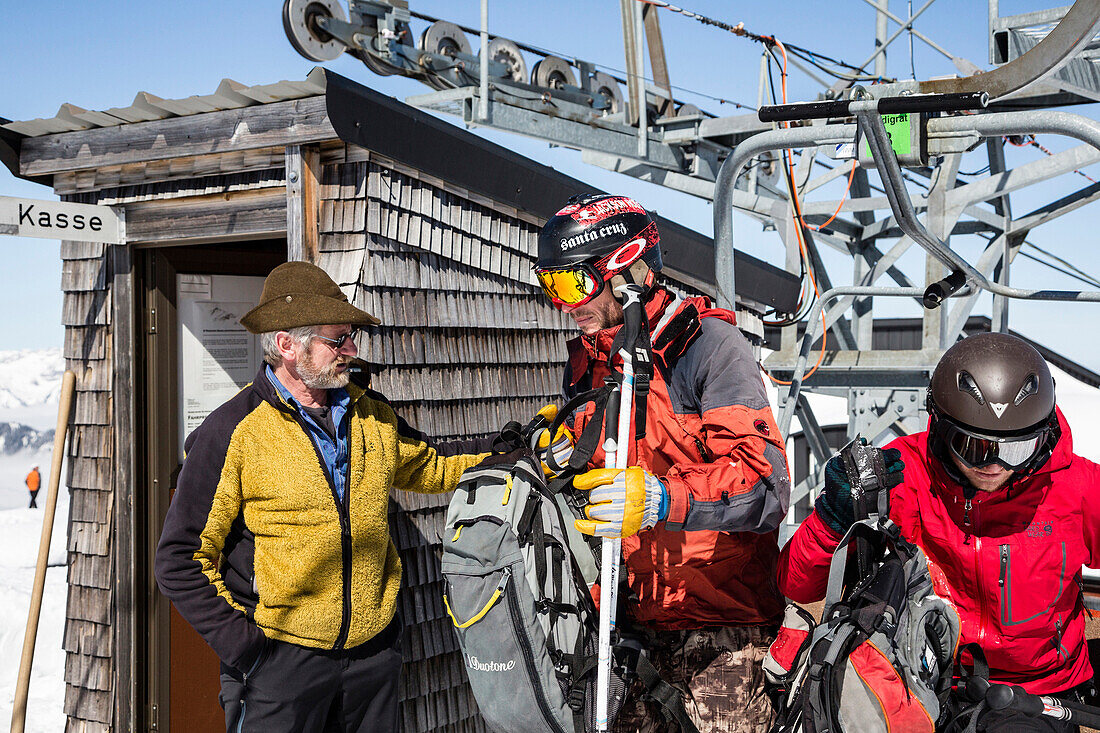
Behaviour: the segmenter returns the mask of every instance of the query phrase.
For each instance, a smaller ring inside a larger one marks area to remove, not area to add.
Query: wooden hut
[[[546,304],[530,276],[538,228],[568,196],[591,187],[332,73],[317,69],[304,81],[249,87],[225,80],[214,94],[167,101],[141,92],[129,107],[92,112],[65,104],[54,118],[0,124],[0,157],[17,175],[49,185],[65,201],[116,206],[125,223],[122,244],[62,241],[65,357],[79,382],[68,455],[70,502],[65,707],[69,731],[221,730],[216,658],[157,591],[152,574],[152,556],[181,461],[182,439],[210,409],[250,378],[260,355],[234,320],[256,301],[263,275],[287,259],[309,259],[325,268],[356,303],[384,321],[361,339],[361,353],[372,365],[374,383],[409,421],[439,439],[462,438],[491,431],[513,416],[526,416],[557,395],[569,321]],[[441,601],[440,531],[447,498],[398,493],[392,499],[392,530],[406,569],[401,609],[408,625],[402,711],[405,731],[483,730]],[[759,343],[764,308],[793,311],[798,279],[748,257],[737,257],[742,324]],[[710,239],[662,220],[662,242],[670,281],[685,292],[709,291],[714,277]]]

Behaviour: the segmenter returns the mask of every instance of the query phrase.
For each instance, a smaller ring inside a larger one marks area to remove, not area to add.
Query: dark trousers
[[[398,731],[398,689],[402,659],[400,646],[401,624],[396,617],[390,625],[373,639],[355,648],[338,651],[319,650],[271,640],[249,674],[223,664],[221,668],[221,703],[225,712],[227,733],[335,732],[346,733],[386,733]]]
[[[39,490],[29,490],[30,498],[29,508],[37,508],[36,499]]]

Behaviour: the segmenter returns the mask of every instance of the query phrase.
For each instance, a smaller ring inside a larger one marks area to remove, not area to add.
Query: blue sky
[[[279,1],[238,0],[231,3],[197,0],[188,3],[100,2],[41,3],[0,26],[0,117],[19,120],[53,116],[63,102],[94,110],[129,105],[139,90],[170,99],[212,92],[223,77],[249,85],[304,78],[314,64],[298,56],[284,38]],[[678,90],[678,96],[720,116],[744,112],[715,98],[756,105],[760,45],[667,11],[660,14],[672,83],[705,97]],[[862,0],[843,0],[825,5],[807,0],[737,4],[715,0],[679,0],[688,9],[848,61],[861,64],[872,52],[874,10]],[[490,32],[615,69],[623,68],[621,25],[617,0],[564,0],[548,3],[490,0]],[[58,243],[0,236],[0,313],[0,348],[40,348],[61,344]],[[632,195],[663,214],[709,235],[712,209],[706,202],[582,164],[580,154],[509,134],[488,132],[487,137],[596,186]],[[1091,324],[1100,313],[1100,305],[1012,304],[1012,327],[1100,372],[1100,339],[1091,337]],[[938,0],[918,19],[917,28],[950,51],[987,68],[986,2],[979,0]],[[1099,272],[1090,239],[1099,211],[1088,206],[1032,234],[1030,240],[1094,274]],[[413,80],[375,75],[346,55],[325,66],[400,99],[430,90]],[[746,218],[737,217],[737,247],[781,266],[784,256],[779,238]],[[410,0],[411,9],[473,27],[480,23],[479,0]],[[1081,185],[1085,180],[1071,176],[1014,198],[1014,210],[1024,213]],[[1014,268],[1014,286],[1076,288],[1074,281],[1023,262]],[[919,78],[955,73],[949,62],[917,40],[913,64]],[[14,178],[0,169],[0,195],[49,198],[49,189]],[[898,40],[888,53],[888,75],[910,76],[908,41]],[[820,85],[792,70],[790,100],[814,99]],[[1055,5],[1001,0],[1002,15]],[[877,309],[884,315],[917,315],[915,308],[893,304]],[[1038,150],[1010,150],[1010,163],[1035,159]],[[964,159],[962,170],[978,169],[986,164],[976,155]],[[1066,141],[1044,137],[1040,141],[1053,151],[1069,146]],[[919,261],[910,257],[902,266],[915,277],[922,271]],[[905,17],[908,2],[891,0],[891,12]],[[1072,111],[1095,117],[1095,104]],[[827,199],[840,193],[826,189],[815,194]],[[414,33],[427,26],[423,21],[413,21]],[[975,251],[975,245],[962,242],[963,251]],[[830,264],[847,265],[826,253]]]

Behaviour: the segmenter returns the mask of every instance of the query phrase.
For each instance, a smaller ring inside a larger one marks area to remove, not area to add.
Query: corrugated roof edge
[[[8,130],[3,126],[11,121],[0,117],[0,161],[15,177],[48,186],[52,186],[52,176],[29,176],[21,175],[19,171],[19,157],[23,136]]]
[[[284,80],[271,84],[247,86],[228,78],[222,80],[212,94],[191,96],[183,99],[167,100],[146,92],[138,92],[130,106],[98,111],[90,111],[69,103],[62,104],[54,117],[20,121],[0,120],[0,129],[26,137],[114,126],[136,122],[155,120],[237,108],[320,95],[325,93],[326,75],[322,67],[315,67],[303,81]]]

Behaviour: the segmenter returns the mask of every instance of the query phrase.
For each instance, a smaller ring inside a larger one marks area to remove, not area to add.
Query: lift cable
[[[797,45],[784,43],[786,51],[837,79],[852,81],[896,81],[896,80],[867,73],[865,69]],[[699,14],[671,4],[662,0],[636,0],[641,3],[666,9],[697,21],[705,25],[709,25],[769,46],[779,43],[775,37],[758,34],[746,30],[743,22],[734,25]],[[852,74],[837,71],[823,66],[821,61],[856,72]]]

